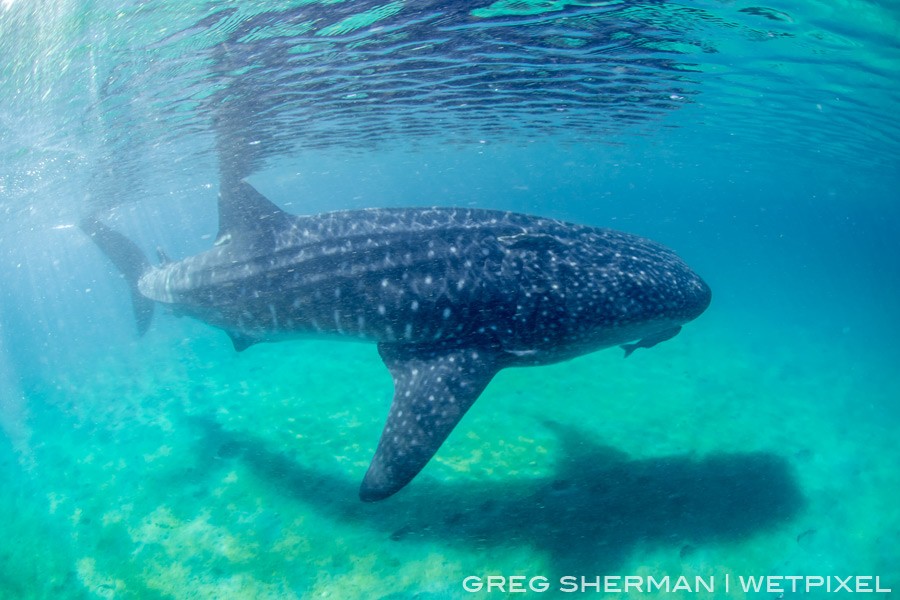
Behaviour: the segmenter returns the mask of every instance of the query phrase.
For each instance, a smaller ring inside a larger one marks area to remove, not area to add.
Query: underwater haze
[[[744,591],[736,582],[749,576],[867,577],[877,598],[900,596],[900,382],[900,5],[866,0],[727,1],[407,0],[160,1],[0,0],[0,599],[405,599],[566,597],[560,577],[684,577],[692,589],[636,589],[608,596],[642,598],[830,598],[825,588]],[[211,248],[217,236],[219,182],[244,178],[279,206],[295,215],[371,207],[447,206],[508,210],[638,234],[669,246],[711,286],[713,303],[675,337],[627,357],[616,347],[555,364],[500,372],[419,476],[391,499],[363,504],[357,494],[392,402],[392,380],[374,345],[323,338],[258,344],[238,354],[223,331],[161,309],[146,335],[137,335],[127,283],[77,224],[94,215],[156,258],[158,247],[175,261]],[[467,590],[465,579],[492,576],[546,577],[548,591]],[[696,576],[716,583],[715,591],[693,588]]]

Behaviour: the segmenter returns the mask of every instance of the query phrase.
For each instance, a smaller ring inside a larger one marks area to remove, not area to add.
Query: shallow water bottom
[[[779,595],[741,591],[736,578],[761,575],[879,576],[881,587],[900,588],[900,504],[896,417],[885,414],[898,395],[897,383],[849,344],[826,343],[805,331],[779,331],[779,344],[762,328],[732,328],[713,317],[691,325],[678,338],[625,359],[617,348],[549,367],[506,370],[495,379],[422,474],[406,489],[382,503],[362,504],[356,495],[391,401],[391,382],[372,345],[314,341],[261,345],[236,355],[224,335],[196,324],[161,319],[146,338],[76,369],[56,371],[3,404],[0,509],[6,517],[0,547],[0,598],[165,598],[184,599],[343,598],[573,597],[561,591],[560,577],[634,576],[715,582],[717,589],[629,590],[637,597],[721,597],[728,576],[730,597]],[[547,592],[510,593],[509,588],[467,593],[462,584],[467,576],[541,576],[551,583]],[[817,589],[803,597],[826,597]]]

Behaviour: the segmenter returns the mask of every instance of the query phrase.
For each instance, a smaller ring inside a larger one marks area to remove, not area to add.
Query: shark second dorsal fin
[[[378,447],[360,489],[360,498],[364,501],[375,501],[389,497],[410,482],[428,462],[500,368],[500,362],[492,351],[471,348],[429,349],[381,343],[379,351],[394,380],[394,399]]]
[[[244,180],[233,182],[223,182],[220,190],[218,206],[219,212],[219,229],[216,245],[227,241],[240,240],[246,242],[261,239],[272,239],[275,231],[284,226],[291,216],[274,204]]]

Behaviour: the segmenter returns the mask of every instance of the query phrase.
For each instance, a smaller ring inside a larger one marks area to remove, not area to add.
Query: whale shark
[[[288,214],[243,180],[221,186],[219,197],[219,232],[212,249],[174,262],[160,252],[160,263],[152,266],[138,246],[93,215],[82,220],[81,227],[120,271],[129,285],[139,333],[147,331],[157,302],[226,331],[238,352],[258,343],[322,335],[374,342],[393,379],[394,395],[384,428],[358,494],[363,501],[383,500],[403,488],[421,471],[496,374],[503,368],[551,364],[608,347],[621,346],[627,355],[670,339],[708,307],[711,297],[710,287],[673,252],[656,242],[628,233],[517,213],[473,208],[389,208],[339,211],[307,216]]]

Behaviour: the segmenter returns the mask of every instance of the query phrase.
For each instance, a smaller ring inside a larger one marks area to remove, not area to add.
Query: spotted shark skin
[[[227,331],[239,352],[253,344],[314,335],[340,336],[374,342],[394,381],[394,399],[379,443],[359,493],[364,502],[383,499],[399,491],[419,473],[498,371],[506,367],[550,364],[607,347],[623,345],[627,354],[670,338],[707,308],[711,297],[709,286],[669,249],[636,235],[514,213],[479,209],[445,208],[375,209],[297,216],[283,212],[244,181],[223,188],[219,200],[220,231],[216,244],[205,253],[151,267],[134,244],[93,217],[81,225],[128,279],[140,330],[146,330],[154,301]]]

